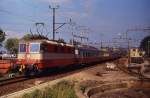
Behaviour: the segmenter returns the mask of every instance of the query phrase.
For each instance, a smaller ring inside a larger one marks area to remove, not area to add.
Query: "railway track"
[[[74,64],[74,67],[70,66],[52,71],[51,73],[41,75],[34,78],[29,78],[19,77],[11,79],[4,80],[0,81],[0,96],[1,96],[11,93],[21,90],[34,86],[35,86],[35,81],[39,80],[43,81],[42,83],[52,80],[53,80],[67,76],[71,75],[72,74],[80,72],[84,70],[90,69],[91,68],[96,67],[97,64],[87,64],[89,65],[75,66]],[[100,64],[104,63],[108,61],[112,61],[113,60],[108,60],[106,61],[100,62]]]
[[[128,68],[124,66],[122,66],[118,64],[117,63],[117,68],[124,72],[125,73],[130,74],[128,75],[134,76],[138,78],[142,81],[150,81],[150,78],[148,77],[147,77],[141,73],[139,72],[141,71],[138,71],[136,72],[131,69]],[[139,69],[138,68],[138,70],[139,70]]]
[[[22,76],[20,76],[16,77],[7,79],[0,80],[0,86],[3,86],[8,85],[14,83],[23,81],[28,80],[28,79]]]

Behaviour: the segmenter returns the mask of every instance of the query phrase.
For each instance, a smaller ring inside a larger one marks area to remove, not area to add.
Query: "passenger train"
[[[12,63],[3,65],[0,65],[0,72],[2,68],[3,69],[8,69],[5,71],[11,70],[15,70],[13,71],[18,72],[26,74],[34,73],[34,74],[48,69],[49,70],[52,68],[56,68],[75,65],[87,64],[109,60],[115,58],[111,56],[107,57],[102,57],[99,52],[100,52],[97,48],[87,45],[72,45],[64,43],[58,43],[58,42],[45,39],[39,39],[35,40],[35,39],[33,40],[21,40],[19,43],[19,49],[16,61]]]

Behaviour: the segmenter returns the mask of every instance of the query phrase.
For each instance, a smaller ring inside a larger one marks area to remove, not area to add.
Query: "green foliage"
[[[148,49],[150,49],[150,42],[148,46],[148,41],[150,41],[150,36],[145,37],[144,39],[141,41],[140,46],[141,49],[143,49],[144,51],[146,51],[147,56],[148,55]],[[149,46],[149,47],[148,47]]]
[[[43,91],[37,90],[36,90],[31,93],[32,97],[33,98],[43,98],[42,95],[43,97],[42,92]]]
[[[2,45],[2,43],[5,39],[5,33],[1,28],[0,31],[0,45]]]
[[[71,83],[67,81],[63,81],[59,82],[56,86],[55,84],[52,88],[54,89],[51,91],[53,95],[52,94],[52,98],[77,98],[77,96],[75,94],[74,88],[72,87],[74,87],[73,83]]]
[[[19,39],[15,38],[11,38],[7,39],[7,41],[5,43],[5,47],[8,51],[12,53],[16,53],[16,55],[18,51]]]
[[[48,39],[48,38],[42,35],[34,34],[35,35],[29,34],[24,35],[21,39],[26,40],[41,39]]]
[[[59,43],[67,43],[64,41],[65,40],[61,38],[56,41]]]
[[[27,93],[23,95],[22,98],[32,98],[31,94],[30,94]]]
[[[53,98],[52,95],[53,97],[53,93],[52,90],[53,92],[52,88],[48,87],[46,87],[43,92],[43,97],[42,98]]]
[[[26,40],[29,40],[31,38],[31,34],[27,34],[25,35],[20,39]]]
[[[63,81],[59,82],[59,83],[55,85],[50,88],[51,87],[46,87],[43,91],[37,90],[36,90],[29,95],[29,94],[24,95],[22,98],[77,98],[77,96],[75,94],[74,88],[74,84],[70,82],[66,81]]]

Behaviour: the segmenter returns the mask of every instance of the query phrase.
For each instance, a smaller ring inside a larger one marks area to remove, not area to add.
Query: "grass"
[[[77,97],[74,90],[74,83],[73,83],[66,81],[62,81],[60,82],[55,85],[51,87],[47,87],[43,90],[36,90],[29,94],[24,94],[22,98],[77,98]]]

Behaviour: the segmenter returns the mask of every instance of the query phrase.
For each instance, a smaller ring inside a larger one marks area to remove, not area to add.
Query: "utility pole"
[[[57,32],[55,32],[66,24],[70,24],[68,23],[63,22],[65,23],[59,23],[55,22],[55,12],[57,8],[58,10],[59,6],[57,5],[58,6],[54,7],[49,6],[49,8],[53,10],[53,40],[55,40],[55,33],[59,33]],[[56,25],[59,25],[57,28]]]
[[[147,50],[148,52],[148,56],[150,56],[150,41],[148,41],[148,45],[146,46],[148,46]]]
[[[70,22],[69,22],[71,29],[70,27],[71,31],[72,39],[71,40],[71,44],[74,45],[74,28],[76,24],[75,21],[74,23],[70,17]]]
[[[127,43],[127,53],[128,61],[128,65],[130,65],[131,61],[130,51],[131,47],[131,40],[130,42],[131,38],[129,38],[128,33],[128,32],[132,30],[128,30],[124,33],[126,34],[122,37],[121,36],[118,38],[113,38],[116,39],[120,39],[121,41],[121,39],[125,40],[125,43]],[[124,36],[125,36],[125,37],[124,38]],[[120,43],[120,42],[119,41],[119,43]]]
[[[126,38],[125,39],[127,40],[128,46],[128,66],[129,66],[131,62],[130,49],[130,39],[128,37],[128,32],[131,30],[127,30],[125,34],[126,34]]]
[[[49,6],[49,8],[53,10],[53,40],[55,40],[55,32],[56,34],[55,26],[56,22],[55,24],[55,10],[59,8],[58,4],[56,7],[53,7]]]
[[[83,39],[89,40],[88,39],[88,37],[81,36],[75,35],[72,36],[75,38],[80,38],[81,40],[81,45],[83,41]]]
[[[81,43],[83,43],[83,38],[85,40],[86,38],[87,44],[89,40],[88,36],[85,36],[85,33],[90,33],[88,32],[89,30],[90,29],[85,26],[79,26],[75,28],[77,29],[75,30],[79,30],[80,32],[80,36],[74,36],[80,38],[81,39]]]

